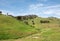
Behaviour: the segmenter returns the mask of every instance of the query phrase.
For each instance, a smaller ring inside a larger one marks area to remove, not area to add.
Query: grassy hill
[[[8,39],[9,38],[9,40],[1,40],[1,41],[60,41],[60,19],[57,18],[54,18],[54,17],[49,17],[49,18],[41,18],[41,17],[37,17],[33,19],[28,19],[29,20],[19,21],[14,18],[11,17],[9,16],[0,15],[0,39]],[[41,20],[43,21],[43,20],[46,20],[49,21],[49,23],[42,23],[40,22]],[[24,21],[27,21],[28,22],[28,25],[25,24]],[[16,39],[16,38],[20,38],[20,39]],[[12,40],[10,40],[11,38]],[[34,22],[34,25],[33,22]],[[22,37],[22,38],[21,37]],[[13,39],[12,38],[13,38]],[[15,39],[14,39],[15,38]],[[15,40],[16,39],[16,40]]]
[[[37,30],[36,29],[31,27],[28,25],[27,25],[21,21],[19,21],[14,18],[10,16],[0,15],[0,39],[14,39],[15,37],[15,39],[23,37],[31,34],[36,32]]]
[[[18,41],[60,41],[60,19],[56,18],[51,18],[53,17],[49,18],[42,18],[38,17],[34,19],[30,19],[28,20],[29,24],[33,26],[37,29],[40,29],[40,32],[37,33],[27,37],[21,39],[15,40]],[[40,23],[41,20],[49,20],[51,22],[49,23]],[[35,22],[34,26],[32,23],[33,20]]]

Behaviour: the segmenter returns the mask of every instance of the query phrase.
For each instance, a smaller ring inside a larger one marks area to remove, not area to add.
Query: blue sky
[[[35,14],[42,17],[48,17],[52,16],[60,18],[60,0],[0,0],[0,11],[4,12],[2,13],[4,14],[8,13],[7,12],[12,15],[16,16],[23,15]]]

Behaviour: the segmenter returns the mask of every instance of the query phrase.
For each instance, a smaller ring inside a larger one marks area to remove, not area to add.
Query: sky
[[[0,11],[4,12],[2,13],[5,14],[9,13],[9,15],[19,16],[22,15],[37,15],[41,17],[55,17],[60,18],[60,0],[0,0]]]

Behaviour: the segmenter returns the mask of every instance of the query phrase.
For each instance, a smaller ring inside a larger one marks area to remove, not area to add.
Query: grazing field
[[[22,21],[19,21],[14,18],[13,18],[9,16],[0,15],[0,41],[56,41],[60,41],[60,19],[51,17],[52,18],[45,18],[37,17],[33,19],[28,19],[28,21],[27,19],[28,25],[23,22],[27,20]],[[43,21],[41,24],[40,20],[45,20],[45,21],[44,23]],[[50,22],[46,22],[47,21],[48,21]],[[4,40],[4,39],[5,39],[6,40]]]

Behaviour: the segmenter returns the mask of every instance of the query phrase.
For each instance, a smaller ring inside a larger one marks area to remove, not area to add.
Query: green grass
[[[23,38],[19,40],[19,39],[15,41],[60,41],[60,27],[59,26],[57,27],[45,28],[41,29],[41,32],[39,32],[30,36]],[[50,25],[51,25],[51,24],[50,23]],[[36,37],[38,38],[35,38]]]
[[[19,21],[13,18],[8,16],[3,16],[3,15],[0,15],[0,27],[1,29],[0,29],[0,35],[1,36],[0,39],[8,39],[9,38],[9,40],[1,40],[1,41],[60,41],[60,19],[52,18],[52,19],[49,19],[49,18],[40,18],[40,17],[34,18],[34,19],[28,19],[27,21],[28,21],[29,25],[26,25],[25,23],[22,22],[22,21]],[[50,21],[50,23],[40,23],[40,20],[49,20]],[[35,25],[32,24],[32,20],[35,22]],[[16,38],[19,38],[19,39],[16,39]],[[22,37],[21,39],[20,37]],[[34,27],[33,27],[34,26]],[[15,39],[14,38],[15,38]]]
[[[16,19],[9,16],[0,15],[0,39],[15,39],[23,37],[31,34],[36,32],[37,30],[36,29],[31,27],[28,25],[27,25],[21,21],[16,20]]]

